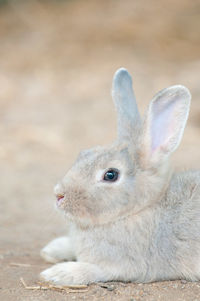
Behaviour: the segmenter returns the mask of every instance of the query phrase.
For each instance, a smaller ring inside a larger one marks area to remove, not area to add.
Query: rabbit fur
[[[42,279],[61,285],[86,284],[99,281],[103,282],[115,280],[121,281],[148,282],[163,280],[184,279],[195,281],[200,279],[200,171],[191,171],[174,174],[170,165],[170,156],[177,148],[182,138],[189,112],[191,96],[189,91],[186,87],[179,85],[173,86],[163,90],[156,94],[150,104],[145,117],[141,119],[132,88],[132,79],[126,69],[120,68],[115,74],[113,80],[112,94],[117,113],[118,136],[114,143],[106,147],[97,147],[93,149],[82,151],[74,164],[61,182],[56,185],[55,192],[58,198],[57,207],[65,213],[69,226],[68,236],[55,239],[41,250],[41,255],[47,262],[58,263],[47,269],[40,274]],[[114,182],[104,182],[104,174],[110,168],[116,168],[119,172],[119,178]]]

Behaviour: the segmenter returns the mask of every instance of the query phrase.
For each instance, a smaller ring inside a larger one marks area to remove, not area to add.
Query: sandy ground
[[[7,6],[0,6],[0,177],[0,272],[0,299],[5,301],[82,300],[159,300],[194,301],[200,300],[200,283],[190,283],[178,281],[147,284],[134,284],[112,283],[103,288],[101,284],[91,286],[84,292],[65,292],[30,290],[25,289],[19,281],[21,276],[31,287],[37,284],[39,272],[49,266],[39,256],[40,249],[50,240],[65,233],[65,222],[54,209],[53,186],[65,173],[81,149],[108,143],[115,138],[115,114],[110,94],[111,79],[116,69],[122,66],[127,67],[133,76],[136,95],[142,113],[153,95],[159,90],[170,85],[180,83],[189,87],[193,95],[191,114],[182,144],[173,158],[175,169],[200,168],[200,88],[199,81],[200,59],[200,2],[187,0],[149,1],[91,0],[75,1],[54,1],[50,4],[45,1],[28,1],[23,4],[16,1]]]

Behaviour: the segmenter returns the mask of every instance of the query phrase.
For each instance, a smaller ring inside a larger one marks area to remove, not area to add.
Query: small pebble
[[[109,291],[111,291],[115,290],[115,286],[113,285],[111,285],[107,287],[108,292]]]
[[[174,284],[173,286],[176,290],[178,288],[178,284]]]
[[[108,285],[104,284],[106,285],[101,285],[101,287],[107,289],[108,291],[112,291],[115,290],[116,287],[113,285]]]

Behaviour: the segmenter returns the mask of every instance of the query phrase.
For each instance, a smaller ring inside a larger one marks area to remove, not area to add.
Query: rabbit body
[[[93,282],[119,280],[123,281],[148,282],[162,280],[185,279],[194,281],[200,279],[200,171],[190,171],[172,175],[168,162],[169,155],[175,150],[180,142],[188,115],[190,95],[187,89],[181,86],[175,86],[162,91],[154,98],[150,105],[147,117],[141,122],[134,98],[130,77],[125,69],[119,69],[114,78],[114,99],[118,114],[118,141],[108,148],[98,147],[92,150],[82,152],[71,169],[60,183],[55,187],[55,192],[58,197],[58,207],[63,210],[70,224],[68,236],[53,241],[42,250],[41,254],[48,262],[71,261],[59,263],[41,273],[41,277],[45,280],[64,285],[71,284],[87,284]],[[108,179],[114,175],[118,177],[115,181]],[[162,133],[156,133],[161,128]]]
[[[161,280],[178,279],[184,278],[190,280],[200,280],[200,236],[199,232],[200,226],[200,201],[199,197],[200,193],[200,172],[192,172],[173,176],[169,189],[160,203],[148,208],[136,215],[131,214],[111,224],[102,227],[80,232],[76,232],[74,243],[78,261],[93,263],[102,266],[108,276],[107,280],[116,280],[140,282],[149,282]]]

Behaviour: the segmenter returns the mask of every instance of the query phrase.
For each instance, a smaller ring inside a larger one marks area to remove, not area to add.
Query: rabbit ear
[[[152,101],[151,101],[146,119],[144,122],[143,137],[142,136],[143,142],[141,148],[143,153],[147,156],[147,160],[153,161],[158,163],[160,160],[168,158],[169,155],[176,150],[179,145],[183,135],[184,130],[188,117],[190,106],[191,95],[189,91],[186,87],[180,85],[176,85],[163,90],[156,94]]]
[[[132,80],[130,75],[125,68],[118,69],[113,78],[112,92],[112,96],[114,101],[117,112],[118,126],[118,139],[120,140],[129,139],[134,133],[135,128],[141,126],[141,121],[136,102],[134,94],[132,87]]]

